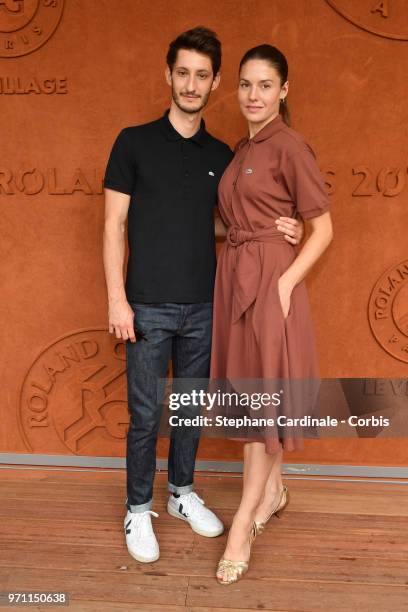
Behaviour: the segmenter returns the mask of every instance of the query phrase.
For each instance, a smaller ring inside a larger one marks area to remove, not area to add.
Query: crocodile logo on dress
[[[246,168],[245,171],[246,174],[251,174],[253,173],[253,169],[251,168]]]

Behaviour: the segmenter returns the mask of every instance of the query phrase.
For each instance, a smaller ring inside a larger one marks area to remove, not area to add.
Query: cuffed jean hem
[[[189,493],[193,491],[193,484],[182,486],[178,486],[171,484],[173,483],[168,482],[168,489],[169,491],[178,495],[184,495]]]
[[[135,505],[129,504],[127,499],[125,503],[125,504],[128,510],[133,513],[141,513],[150,510],[152,506],[152,498],[151,500],[143,504]]]

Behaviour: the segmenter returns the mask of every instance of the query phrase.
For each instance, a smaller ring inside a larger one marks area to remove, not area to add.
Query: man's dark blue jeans
[[[165,379],[170,358],[172,362],[174,379],[199,378],[208,378],[210,361],[213,302],[187,304],[175,303],[149,303],[129,302],[135,314],[134,321],[136,342],[126,341],[127,382],[130,419],[127,440],[127,508],[132,512],[143,512],[151,508],[156,461],[156,445],[162,410],[162,404],[158,395],[158,379]],[[168,465],[168,490],[177,494],[186,494],[193,490],[194,469],[199,440],[198,435],[190,435],[173,427],[170,442]]]

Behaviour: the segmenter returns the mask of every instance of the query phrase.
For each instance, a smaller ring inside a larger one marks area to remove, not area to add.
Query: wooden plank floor
[[[125,471],[67,471],[21,468],[2,468],[0,472],[0,523],[1,543],[0,566],[0,591],[67,591],[70,596],[69,610],[87,612],[137,610],[172,612],[186,609],[195,612],[244,610],[305,611],[385,611],[402,612],[408,609],[408,486],[357,481],[345,482],[285,479],[291,490],[291,501],[282,518],[272,520],[267,529],[254,543],[250,569],[246,577],[234,586],[219,586],[213,576],[216,564],[223,551],[226,535],[211,540],[194,534],[188,525],[166,514],[166,476],[160,473],[156,479],[154,510],[160,513],[159,519],[153,519],[161,550],[161,558],[155,564],[139,564],[127,554],[123,532],[125,485]],[[241,482],[238,476],[198,475],[195,489],[229,526],[239,499]]]

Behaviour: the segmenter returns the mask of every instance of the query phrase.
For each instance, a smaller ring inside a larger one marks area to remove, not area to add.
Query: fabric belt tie
[[[235,261],[233,271],[233,323],[237,322],[245,312],[256,300],[261,283],[263,264],[261,256],[261,251],[257,243],[283,243],[290,245],[285,239],[283,233],[276,228],[265,228],[255,231],[248,231],[233,225],[228,228],[226,239],[228,246],[235,250]]]

